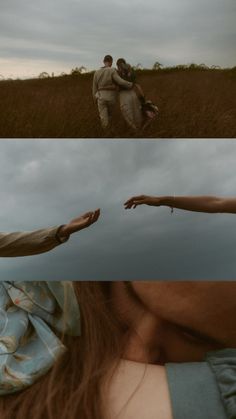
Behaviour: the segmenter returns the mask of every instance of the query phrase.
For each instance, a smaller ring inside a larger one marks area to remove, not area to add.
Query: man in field
[[[112,67],[113,59],[111,55],[106,55],[103,60],[104,66],[95,72],[93,80],[93,96],[94,100],[97,104],[102,127],[105,129],[109,128],[111,120],[112,111],[115,104],[117,98],[117,94],[118,86],[129,89],[133,88],[133,83],[127,81],[122,79],[118,74],[115,68]]]

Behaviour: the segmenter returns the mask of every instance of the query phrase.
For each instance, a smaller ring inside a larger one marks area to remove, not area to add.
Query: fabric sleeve
[[[115,70],[112,75],[113,81],[120,86],[125,88],[130,89],[133,87],[133,83],[130,82],[125,80],[120,77],[116,70]]]
[[[210,368],[207,362],[194,362],[192,363],[174,363],[166,364],[166,368],[173,414],[173,419],[227,419],[227,417],[215,377]]]
[[[68,240],[69,237],[60,237],[59,232],[61,228],[57,226],[53,227],[26,232],[0,233],[0,257],[13,257],[34,255],[50,251],[51,250],[62,243]]]
[[[221,350],[209,352],[207,353],[206,360],[215,376],[217,381],[219,390],[229,419],[236,419],[236,349],[232,348],[227,348]]]

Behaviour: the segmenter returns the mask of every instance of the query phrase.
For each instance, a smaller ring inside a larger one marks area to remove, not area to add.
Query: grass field
[[[236,138],[236,70],[203,70],[177,69],[175,70],[142,70],[137,72],[137,80],[142,86],[147,98],[151,100],[158,105],[160,112],[159,116],[144,132],[137,134],[132,133],[127,127],[120,114],[118,104],[114,114],[114,125],[112,133],[107,136],[126,138],[134,137],[157,138]],[[0,81],[0,138],[102,138],[106,137],[100,126],[97,110],[92,98],[91,89],[93,74],[89,73],[76,76],[67,76],[42,79]]]

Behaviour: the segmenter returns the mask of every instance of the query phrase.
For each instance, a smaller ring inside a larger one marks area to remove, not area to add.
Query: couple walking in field
[[[112,114],[115,105],[117,100],[117,96],[119,96],[120,109],[123,117],[128,125],[134,132],[144,128],[158,113],[158,108],[151,101],[147,101],[139,84],[135,83],[135,74],[132,68],[123,58],[119,58],[116,63],[118,69],[112,68],[113,60],[111,55],[106,55],[103,60],[104,66],[95,72],[93,80],[93,96],[95,103],[97,103],[100,120],[102,126],[105,130],[110,127]]]

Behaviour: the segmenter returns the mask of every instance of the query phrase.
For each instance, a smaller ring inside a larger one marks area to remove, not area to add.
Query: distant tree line
[[[189,64],[181,64],[179,65],[166,67],[158,61],[156,61],[151,68],[143,67],[142,63],[137,63],[137,64],[133,66],[134,70],[140,71],[147,70],[159,71],[174,70],[226,70],[216,65],[208,66],[204,63],[198,64],[193,63]],[[59,76],[63,77],[64,76],[68,76],[70,75],[75,76],[79,76],[86,73],[91,73],[95,72],[89,70],[84,66],[79,66],[81,67],[76,67],[71,70],[69,74],[62,72]],[[41,79],[45,78],[54,77],[54,73],[50,74],[46,72],[41,72],[38,77]],[[236,70],[236,66],[230,69],[232,70]]]
[[[165,66],[158,61],[156,61],[151,68],[144,67],[140,62],[133,66],[134,70],[141,71],[147,70],[148,71],[163,71],[186,70],[230,70],[234,72],[236,71],[236,66],[229,68],[222,68],[217,65],[208,66],[204,63],[198,64],[194,63],[186,64],[182,64],[174,66]],[[81,75],[95,72],[88,70],[85,66],[81,65],[83,66],[72,68],[69,74],[62,71],[57,77],[74,76],[81,76]],[[50,73],[44,71],[39,74],[38,77],[40,79],[52,78],[56,76],[54,72]],[[9,80],[14,80],[11,78],[6,78],[0,74],[0,81]]]
[[[153,70],[157,70],[176,69],[182,70],[191,69],[189,70],[198,69],[204,70],[215,69],[222,69],[221,67],[216,65],[208,66],[207,65],[203,63],[199,64],[194,63],[186,64],[181,64],[179,65],[166,67],[158,61],[156,61],[153,65],[151,69]],[[133,67],[136,68],[138,70],[140,69],[145,70],[143,69],[148,70],[148,68],[144,68],[140,63],[136,65],[138,66]]]
[[[84,66],[79,66],[81,67],[76,67],[71,70],[70,75],[75,76],[77,76],[88,72],[88,69]],[[54,77],[54,73],[50,74],[46,72],[43,72],[39,74],[38,78],[43,79],[51,77]],[[68,74],[64,72],[63,72],[58,76],[67,76]]]

